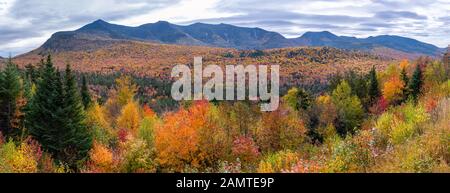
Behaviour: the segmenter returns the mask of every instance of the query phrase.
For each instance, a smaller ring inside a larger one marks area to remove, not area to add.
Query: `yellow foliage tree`
[[[100,106],[96,101],[94,104],[89,107],[86,113],[87,113],[87,121],[88,125],[93,126],[98,126],[104,129],[109,129],[111,128],[111,124],[110,126],[109,121],[105,115],[105,111],[104,107]]]
[[[132,81],[131,77],[127,76],[124,76],[117,79],[116,82],[117,88],[116,86],[117,94],[117,99],[118,104],[122,106],[125,105],[131,101],[132,101],[138,89],[138,88]]]
[[[131,77],[127,76],[123,76],[115,80],[116,81],[116,85],[115,89],[110,90],[108,96],[108,100],[106,101],[105,108],[106,108],[108,117],[113,120],[120,114],[122,108],[131,101],[134,101],[134,96],[135,96],[138,89],[138,88],[133,82]]]
[[[409,61],[406,59],[405,59],[401,61],[400,64],[400,69],[407,69],[407,68],[409,65]]]
[[[31,146],[25,142],[23,142],[18,146],[15,145],[13,141],[8,141],[10,142],[4,144],[0,149],[0,173],[34,173],[38,171],[38,160],[40,159],[40,155],[36,153],[32,146]]]
[[[139,111],[139,106],[133,101],[129,101],[122,109],[120,114],[118,118],[117,119],[117,127],[120,129],[126,129],[131,132],[131,133],[136,134],[137,130],[138,130],[140,121],[141,121],[141,117]]]

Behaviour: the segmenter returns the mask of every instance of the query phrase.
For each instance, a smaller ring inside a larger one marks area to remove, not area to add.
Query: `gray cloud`
[[[375,14],[376,19],[377,18],[389,20],[396,19],[407,18],[409,19],[424,20],[428,18],[425,16],[419,15],[416,13],[408,11],[383,11]]]
[[[359,25],[364,26],[370,27],[385,28],[389,28],[396,27],[396,25],[391,23],[384,23],[376,22],[372,23],[370,22],[368,23],[363,23]]]
[[[103,19],[109,21],[119,20],[147,13],[153,10],[176,4],[179,0],[174,1],[168,0],[112,0],[114,1],[102,0],[95,1],[89,0],[66,1],[60,0],[45,0],[40,1],[32,0],[16,0],[4,17],[11,21],[8,23],[0,23],[0,49],[2,44],[12,43],[19,40],[41,37],[47,34],[66,29],[74,29],[98,19]],[[20,48],[14,46],[8,47],[14,54],[22,52]],[[0,7],[6,6],[6,2],[0,2]],[[21,24],[13,25],[15,20]],[[4,54],[6,51],[0,50],[0,54]]]
[[[328,30],[338,35],[359,36],[369,36],[385,34],[406,36],[442,46],[450,42],[450,2],[446,0],[423,0],[419,1],[405,0],[373,0],[361,2],[354,0],[320,0],[316,1],[304,0],[220,0],[212,10],[218,13],[232,13],[232,16],[225,17],[220,14],[208,17],[202,16],[183,20],[183,17],[188,18],[190,12],[173,13],[179,24],[188,24],[197,22],[212,23],[226,23],[249,27],[258,27],[292,37],[300,36],[307,31],[321,31]],[[54,32],[64,30],[73,30],[97,19],[103,19],[107,21],[115,21],[126,20],[152,13],[156,13],[163,8],[179,6],[179,3],[185,0],[79,0],[15,0],[17,1],[0,0],[0,56],[8,52],[22,53],[37,47],[45,41],[45,37]],[[34,42],[26,44],[22,42],[34,38]],[[202,4],[201,0],[196,4]],[[161,18],[149,18],[159,20]],[[7,4],[13,2],[12,6]]]

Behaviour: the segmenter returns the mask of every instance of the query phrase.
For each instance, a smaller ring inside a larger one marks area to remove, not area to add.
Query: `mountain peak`
[[[339,37],[334,34],[328,31],[321,31],[319,32],[307,32],[305,33],[300,37],[305,38],[323,38],[334,39]]]
[[[108,25],[109,25],[111,24],[101,19],[99,19],[91,23],[86,25],[79,29],[80,30],[94,30],[103,28]]]
[[[109,23],[101,19],[99,19],[97,20],[91,23],[103,24],[101,23]]]
[[[202,45],[241,49],[264,49],[301,46],[327,46],[344,49],[369,51],[375,48],[385,47],[407,53],[416,54],[435,55],[444,51],[444,49],[412,39],[399,36],[388,35],[365,38],[359,38],[347,36],[337,36],[329,31],[307,32],[298,38],[288,39],[278,33],[269,31],[259,28],[241,27],[223,23],[218,24],[196,23],[187,26],[173,24],[166,21],[158,21],[155,23],[150,23],[135,27],[126,26],[109,23],[101,19],[99,19],[75,31],[67,32],[59,32],[53,35],[42,47],[57,50],[69,50],[73,47],[67,43],[69,41],[76,42],[72,45],[81,45],[87,40],[97,40],[92,44],[105,45],[111,42],[99,42],[101,41],[120,40],[147,41],[171,44],[194,45]],[[77,42],[77,38],[83,40],[82,43]]]
[[[158,21],[154,24],[163,24],[167,25],[168,24],[172,24],[167,21],[159,20],[161,21]]]

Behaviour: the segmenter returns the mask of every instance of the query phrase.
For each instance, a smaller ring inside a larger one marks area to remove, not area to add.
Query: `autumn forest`
[[[51,55],[41,56],[40,62],[34,60],[18,58],[19,66],[14,59],[5,59],[0,72],[0,173],[170,173],[174,172],[199,173],[305,173],[366,172],[370,173],[387,172],[450,172],[450,66],[442,62],[440,58],[422,57],[414,59],[389,60],[362,53],[342,52],[338,49],[328,48],[310,49],[309,48],[238,52],[233,50],[221,50],[205,57],[207,62],[222,60],[229,62],[256,63],[282,63],[281,70],[284,75],[280,108],[272,112],[261,112],[257,101],[173,101],[169,95],[171,80],[163,76],[165,69],[158,71],[130,71],[126,69],[140,69],[134,66],[109,73],[92,70],[81,69],[79,64],[63,64],[61,55],[57,55],[57,65]],[[329,63],[347,64],[345,68],[337,67],[326,72]],[[371,63],[359,62],[357,68],[348,65],[364,58]],[[295,74],[297,68],[301,73]]]

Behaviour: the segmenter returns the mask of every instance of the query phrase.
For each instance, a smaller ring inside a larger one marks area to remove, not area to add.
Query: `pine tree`
[[[0,132],[4,135],[8,137],[13,137],[14,133],[18,134],[15,129],[11,123],[15,114],[17,106],[16,106],[21,90],[19,73],[16,65],[12,61],[11,56],[7,61],[5,70],[0,73]]]
[[[423,78],[422,71],[419,65],[417,65],[415,70],[412,76],[411,81],[409,85],[409,90],[412,97],[416,102],[418,98],[421,93],[421,89],[423,84]]]
[[[378,82],[375,66],[373,66],[372,69],[369,74],[369,89],[368,93],[369,97],[369,101],[370,105],[373,105],[378,99],[381,95],[381,93]]]
[[[83,74],[82,79],[81,96],[83,104],[85,108],[86,109],[87,109],[92,101],[91,102],[91,97],[89,91],[89,89],[87,83],[86,78]]]

